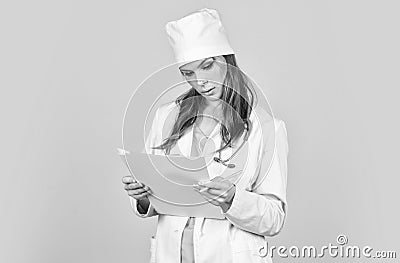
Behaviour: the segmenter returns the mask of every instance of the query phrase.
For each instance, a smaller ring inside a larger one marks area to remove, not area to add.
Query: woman
[[[157,111],[146,144],[146,152],[154,154],[168,154],[179,153],[186,156],[210,155],[221,160],[211,164],[208,170],[212,178],[209,182],[192,186],[204,199],[220,208],[225,218],[220,219],[197,217],[186,217],[158,214],[147,197],[151,192],[150,188],[128,176],[123,178],[125,189],[135,202],[134,209],[136,214],[141,217],[158,216],[158,220],[156,236],[151,238],[151,262],[197,263],[210,262],[272,262],[265,239],[280,232],[285,221],[287,209],[286,194],[287,162],[288,147],[286,127],[282,120],[272,118],[255,104],[256,96],[246,76],[238,69],[234,53],[230,46],[217,11],[204,8],[179,20],[167,23],[166,28],[181,74],[191,86],[190,90],[178,97],[175,102],[162,105]],[[248,146],[247,153],[248,159],[241,178],[235,183],[219,175],[221,170],[229,169],[224,161],[247,137]],[[174,123],[168,127],[169,137],[163,138],[164,121],[172,114]],[[211,141],[221,146],[210,152]]]

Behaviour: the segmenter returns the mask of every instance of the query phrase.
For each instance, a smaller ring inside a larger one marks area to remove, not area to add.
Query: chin
[[[220,100],[220,96],[212,95],[214,96],[210,96],[206,97],[207,100],[212,101],[216,101]]]

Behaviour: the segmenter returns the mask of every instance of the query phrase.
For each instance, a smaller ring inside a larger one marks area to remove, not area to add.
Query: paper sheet
[[[197,184],[200,181],[206,181],[210,179],[207,169],[205,158],[198,158],[193,160],[180,156],[151,155],[143,153],[129,153],[125,155],[130,165],[128,166],[133,174],[134,178],[139,181],[150,187],[153,193],[152,195],[148,195],[149,200],[159,214],[164,214],[182,216],[188,216],[214,218],[221,219],[225,218],[220,207],[214,205],[208,202],[197,192],[193,188],[193,184]]]

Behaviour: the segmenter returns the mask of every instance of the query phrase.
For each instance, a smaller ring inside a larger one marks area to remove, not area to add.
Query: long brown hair
[[[256,99],[256,94],[250,80],[239,68],[234,53],[227,55],[223,55],[228,66],[225,79],[223,85],[223,92],[220,99],[226,103],[222,103],[222,110],[224,118],[223,123],[226,125],[221,125],[220,134],[225,145],[215,152],[221,151],[228,147],[231,147],[233,142],[240,138],[245,128],[244,123],[251,129],[251,124],[249,118]],[[163,144],[151,148],[156,149],[163,149],[167,155],[171,149],[184,134],[186,130],[194,124],[197,118],[198,113],[205,104],[205,98],[193,88],[179,96],[175,101],[179,108],[179,112],[169,137],[163,140]]]

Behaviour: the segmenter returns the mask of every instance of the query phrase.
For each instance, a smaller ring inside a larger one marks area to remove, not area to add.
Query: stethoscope
[[[229,168],[235,168],[236,166],[235,164],[231,163],[227,164],[239,151],[247,141],[249,136],[250,129],[249,124],[250,124],[248,120],[244,120],[244,126],[246,131],[245,135],[241,144],[229,158],[222,160],[221,157],[221,151],[218,152],[219,157],[215,157],[212,159],[216,162],[220,163],[225,166]],[[199,128],[201,132],[204,136],[208,138],[201,130],[200,128]],[[206,81],[201,84],[204,85],[207,81]],[[222,146],[222,141],[221,143],[221,148]]]
[[[214,157],[214,161],[220,163],[229,168],[235,168],[236,166],[235,164],[231,163],[226,163],[228,162],[235,156],[236,156],[240,149],[241,149],[248,139],[250,130],[248,122],[247,121],[244,123],[245,129],[246,131],[242,142],[240,145],[230,157],[226,159],[221,159],[221,151],[219,151],[219,155],[218,157]]]
[[[235,164],[231,163],[226,163],[228,162],[234,157],[236,156],[239,151],[247,141],[248,139],[250,130],[249,123],[250,122],[246,121],[244,123],[245,131],[246,129],[243,139],[242,143],[240,145],[229,158],[223,159],[221,157],[221,151],[218,152],[218,157],[214,157],[213,160],[229,168],[235,168],[236,166]],[[199,129],[203,134],[206,138],[207,136],[202,132],[200,128]],[[222,146],[222,141],[221,143],[221,148]]]

